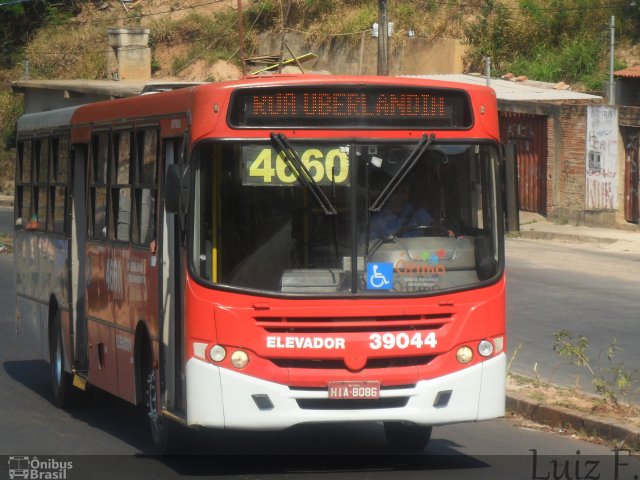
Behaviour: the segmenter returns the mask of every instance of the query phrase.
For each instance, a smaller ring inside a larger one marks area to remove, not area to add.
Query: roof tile
[[[635,66],[620,70],[614,72],[615,77],[632,78],[640,78],[640,64],[639,66]]]

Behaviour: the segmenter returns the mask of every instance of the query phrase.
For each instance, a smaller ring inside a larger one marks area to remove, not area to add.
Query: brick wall
[[[586,156],[586,148],[587,110],[586,105],[561,105],[559,119],[562,138],[560,143],[559,160],[559,169],[557,183],[558,192],[556,198],[557,203],[550,214],[553,218],[574,222],[584,220],[585,200]]]

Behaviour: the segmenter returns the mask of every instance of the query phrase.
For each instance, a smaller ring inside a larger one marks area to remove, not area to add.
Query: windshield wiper
[[[380,211],[395,191],[415,165],[418,160],[435,140],[435,133],[430,135],[424,134],[414,150],[408,156],[404,162],[385,186],[368,210],[372,214]]]
[[[283,155],[285,160],[294,172],[297,180],[302,186],[308,190],[320,206],[326,215],[337,215],[337,211],[334,206],[324,193],[301,160],[289,141],[284,134],[271,132],[270,137],[273,145],[276,150]]]

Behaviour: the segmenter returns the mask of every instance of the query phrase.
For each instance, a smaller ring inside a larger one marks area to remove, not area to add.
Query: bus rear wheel
[[[49,333],[49,351],[50,361],[51,379],[54,403],[60,408],[67,408],[72,405],[74,396],[74,388],[72,384],[72,378],[70,374],[64,370],[64,344],[59,311],[56,311],[50,324]]]
[[[425,449],[430,440],[432,432],[432,427],[419,425],[408,422],[384,422],[385,435],[389,444],[392,449],[397,450],[420,451]]]

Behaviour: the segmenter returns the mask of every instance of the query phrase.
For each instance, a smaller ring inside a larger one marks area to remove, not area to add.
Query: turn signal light
[[[236,350],[231,356],[231,361],[232,365],[238,369],[244,369],[249,362],[249,355],[245,352],[241,350]]]
[[[456,354],[456,357],[460,364],[466,364],[470,362],[473,358],[473,351],[470,347],[466,346],[464,346],[459,348]]]

